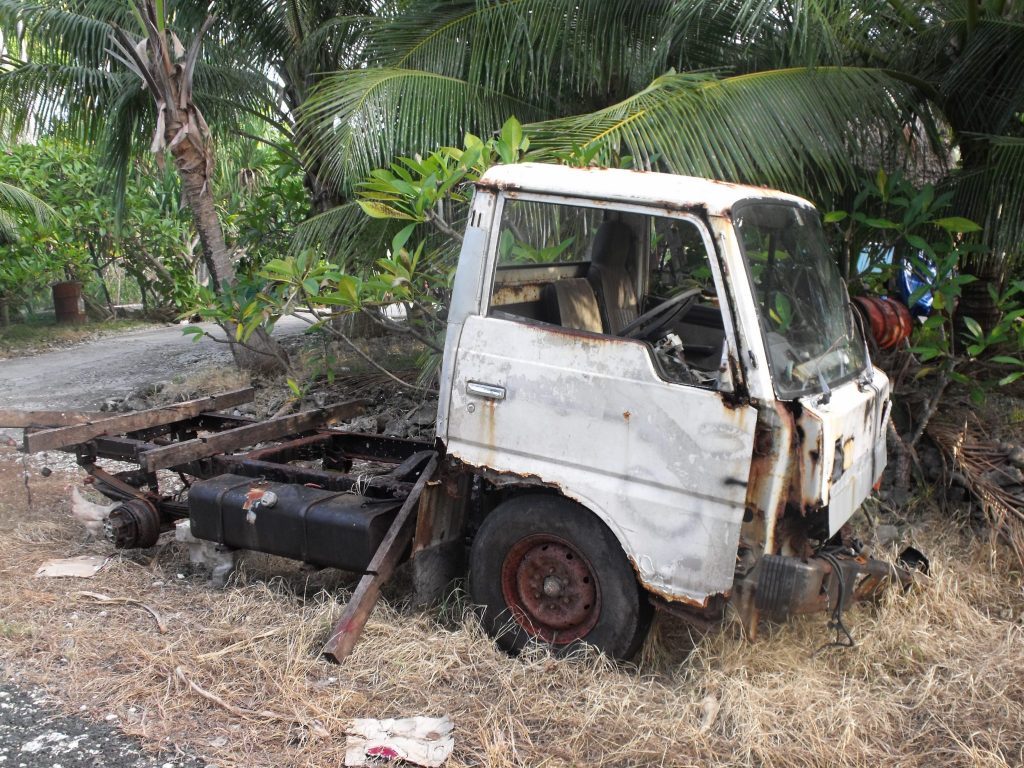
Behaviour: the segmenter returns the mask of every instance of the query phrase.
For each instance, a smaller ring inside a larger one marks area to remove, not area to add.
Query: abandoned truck
[[[840,628],[843,605],[876,592],[897,570],[866,555],[843,527],[878,482],[886,462],[884,435],[890,407],[888,378],[873,366],[812,204],[781,192],[666,174],[525,164],[493,167],[477,184],[455,277],[445,343],[434,444],[331,429],[326,421],[354,415],[356,402],[259,423],[217,412],[247,397],[245,392],[26,434],[27,450],[74,449],[97,489],[122,503],[107,521],[110,537],[120,546],[147,546],[176,521],[188,518],[192,536],[223,547],[262,551],[365,573],[325,649],[339,659],[351,649],[381,587],[400,561],[411,558],[414,582],[428,594],[459,574],[468,543],[468,589],[488,631],[511,651],[534,639],[562,649],[585,641],[616,657],[628,657],[640,646],[655,607],[670,610],[701,627],[719,622],[729,601],[752,636],[760,617],[827,610]],[[187,502],[160,494],[158,471],[167,468],[191,478]],[[136,461],[140,469],[112,475],[95,463],[100,457]],[[393,466],[369,475],[352,464],[369,460]]]

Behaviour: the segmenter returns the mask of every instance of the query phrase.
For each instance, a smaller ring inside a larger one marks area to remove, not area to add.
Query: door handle
[[[468,395],[480,397],[492,400],[504,400],[506,396],[506,391],[505,387],[496,385],[469,381],[466,385],[466,391]]]

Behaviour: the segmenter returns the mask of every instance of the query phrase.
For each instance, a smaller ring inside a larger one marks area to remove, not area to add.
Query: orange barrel
[[[875,297],[857,296],[853,300],[870,327],[871,333],[880,349],[889,349],[897,346],[910,336],[913,326],[912,318],[907,307],[898,301],[883,297]]]
[[[65,281],[52,284],[53,303],[56,321],[60,323],[82,323],[87,320],[81,283],[77,281]]]

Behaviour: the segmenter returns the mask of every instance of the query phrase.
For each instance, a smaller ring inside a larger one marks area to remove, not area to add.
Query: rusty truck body
[[[468,553],[468,587],[488,630],[512,651],[535,639],[562,649],[587,641],[618,657],[629,657],[644,637],[653,607],[669,610],[702,627],[721,621],[730,602],[753,635],[760,617],[841,607],[876,590],[893,570],[863,553],[843,528],[878,482],[886,462],[885,429],[890,409],[888,379],[873,366],[812,204],[782,192],[659,173],[524,164],[494,167],[481,178],[471,205],[449,309],[434,444],[358,435],[311,422],[239,424],[208,410],[146,429],[79,430],[74,449],[100,489],[136,508],[114,516],[113,533],[125,547],[142,544],[135,529],[167,528],[172,518],[188,518],[193,536],[227,548],[257,549],[366,573],[327,646],[328,654],[343,656],[384,580],[407,557],[419,581],[437,586],[464,571],[461,557]],[[187,506],[159,495],[156,472],[169,467],[194,477]],[[112,454],[140,462],[140,472],[117,478],[99,469],[95,459]],[[392,461],[394,469],[366,480],[352,477],[353,460]],[[255,450],[240,453],[230,435],[246,431]]]

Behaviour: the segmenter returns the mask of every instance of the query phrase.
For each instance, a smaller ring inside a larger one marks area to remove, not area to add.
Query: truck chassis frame
[[[389,500],[402,503],[325,645],[323,655],[339,663],[351,652],[384,585],[407,554],[421,555],[419,580],[426,590],[435,593],[446,584],[453,568],[440,565],[446,558],[429,558],[430,553],[461,546],[463,505],[457,503],[458,490],[436,479],[440,456],[431,442],[344,431],[329,427],[331,423],[360,415],[367,403],[354,400],[296,414],[263,420],[221,412],[254,400],[254,389],[243,389],[162,407],[116,415],[66,411],[0,411],[0,426],[24,428],[24,452],[37,453],[55,450],[74,454],[87,475],[85,482],[120,505],[111,512],[106,534],[119,548],[152,547],[161,532],[171,530],[176,522],[189,517],[189,503],[161,490],[160,470],[176,473],[185,486],[229,474],[253,479],[250,495],[257,502],[266,483],[278,483],[352,494],[371,500]],[[111,473],[96,463],[103,459],[134,464],[138,467]],[[352,472],[355,462],[373,462],[375,473]],[[322,468],[307,466],[318,461]]]

